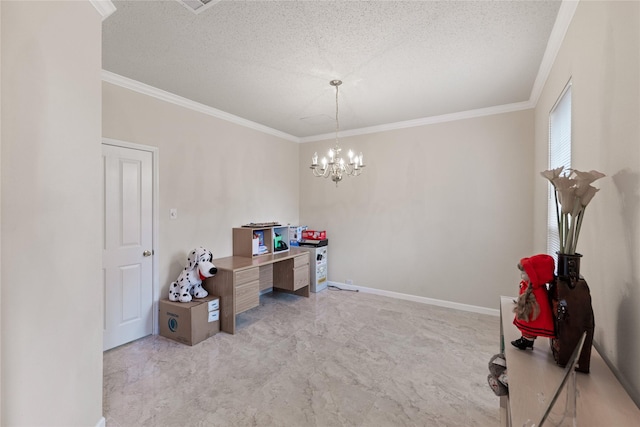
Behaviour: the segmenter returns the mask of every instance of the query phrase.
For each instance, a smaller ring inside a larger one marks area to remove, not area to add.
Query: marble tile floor
[[[407,426],[499,426],[499,400],[487,386],[488,361],[499,349],[499,318],[365,293],[327,290],[307,298],[273,292],[262,296],[260,306],[237,316],[237,334],[220,333],[192,347],[158,336],[149,336],[104,353],[104,412],[107,427],[148,426],[168,427],[173,426],[360,426],[364,427]]]

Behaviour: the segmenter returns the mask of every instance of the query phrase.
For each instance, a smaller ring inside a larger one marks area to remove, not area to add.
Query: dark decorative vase
[[[580,277],[580,261],[583,255],[579,254],[574,254],[570,255],[557,252],[557,273],[559,277],[565,278],[572,282],[576,282]]]
[[[583,255],[577,254],[572,255],[557,253],[558,260],[557,265],[558,275],[550,285],[549,294],[554,320],[556,338],[550,340],[552,353],[557,364],[563,367],[569,362],[570,357],[578,343],[582,334],[586,331],[587,335],[575,370],[585,373],[589,373],[591,349],[595,324],[591,301],[590,291],[586,281],[580,274],[580,261]]]

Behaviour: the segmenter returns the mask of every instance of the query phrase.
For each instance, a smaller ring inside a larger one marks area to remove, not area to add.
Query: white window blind
[[[554,169],[563,165],[566,170],[571,167],[571,99],[572,95],[571,80],[565,87],[560,97],[552,109],[549,116],[549,169]],[[560,249],[555,198],[553,187],[550,182],[548,185],[548,207],[547,230],[547,253],[553,256]]]

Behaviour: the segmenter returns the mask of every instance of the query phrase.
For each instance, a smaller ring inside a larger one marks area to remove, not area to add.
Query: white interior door
[[[152,201],[153,187],[153,160],[151,152],[103,144],[104,210],[103,263],[104,295],[104,334],[103,349],[107,350],[145,336],[152,333],[153,308],[153,260],[152,247],[153,215]]]

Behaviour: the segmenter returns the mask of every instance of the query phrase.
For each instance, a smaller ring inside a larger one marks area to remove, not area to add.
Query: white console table
[[[519,350],[509,343],[520,337],[520,332],[512,323],[514,316],[512,310],[514,297],[503,297],[501,299],[501,350],[505,355],[507,365],[509,385],[509,395],[501,397],[501,426],[523,427],[527,422],[538,422],[560,382],[565,371],[555,363],[550,349],[549,340],[545,338],[537,338],[533,350]],[[600,427],[609,426],[622,427],[640,426],[640,410],[631,399],[594,347],[591,354],[590,374],[577,373],[577,425],[581,427]],[[557,405],[564,406],[564,401],[557,401]]]

